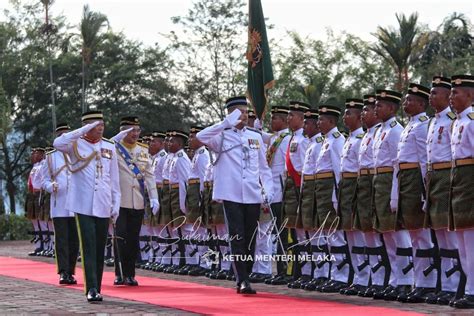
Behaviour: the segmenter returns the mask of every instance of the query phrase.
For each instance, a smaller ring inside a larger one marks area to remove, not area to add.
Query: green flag
[[[247,95],[255,111],[257,117],[261,119],[265,113],[267,102],[267,90],[273,87],[274,81],[270,53],[266,31],[265,22],[262,9],[261,0],[249,0],[249,15],[248,38],[248,44],[246,57],[248,61],[248,72]]]

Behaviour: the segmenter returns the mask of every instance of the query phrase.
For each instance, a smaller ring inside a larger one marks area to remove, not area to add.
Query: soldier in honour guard
[[[305,103],[297,101],[290,101],[289,112],[287,118],[288,126],[291,132],[289,144],[286,150],[285,159],[285,166],[286,176],[283,196],[282,209],[282,217],[288,231],[288,239],[294,241],[303,241],[308,239],[303,230],[299,230],[295,231],[296,225],[297,210],[299,205],[300,196],[301,176],[306,150],[309,143],[308,139],[304,135],[304,113],[310,109],[309,105]],[[301,288],[302,284],[309,281],[311,273],[306,273],[306,276],[300,276],[302,269],[306,269],[306,272],[311,269],[311,265],[308,261],[299,263],[294,262],[292,268],[293,281],[288,284],[288,288]]]
[[[164,163],[162,174],[163,184],[162,189],[161,206],[158,218],[158,224],[165,228],[160,231],[160,237],[171,238],[172,228],[170,224],[172,221],[172,217],[170,199],[170,187],[169,183],[170,175],[170,170],[175,153],[170,151],[171,130],[166,131],[165,145],[165,149],[167,153]],[[157,267],[156,272],[173,273],[173,271],[179,268],[179,265],[174,265],[172,259],[172,253],[177,246],[168,244],[162,253],[162,257],[161,266]]]
[[[456,75],[451,77],[451,88],[450,103],[457,116],[453,126],[451,141],[452,160],[453,158],[450,189],[449,224],[449,230],[453,231],[457,234],[461,265],[466,275],[465,293],[463,297],[451,301],[449,305],[463,309],[470,309],[474,308],[474,255],[470,243],[474,238],[474,222],[473,218],[474,196],[473,186],[474,172],[474,111],[472,107],[474,99],[474,75]]]
[[[451,83],[450,78],[437,76],[433,77],[429,100],[430,106],[435,110],[435,114],[428,124],[428,133],[426,142],[427,158],[426,189],[425,218],[424,227],[433,229],[435,233],[438,244],[441,263],[440,267],[437,271],[441,284],[435,296],[431,296],[426,299],[426,303],[433,304],[448,305],[450,301],[454,299],[459,286],[461,273],[458,250],[459,248],[456,233],[448,230],[448,214],[450,177],[452,164],[451,139],[453,125],[456,118],[449,105],[449,98],[451,90]]]
[[[67,167],[65,154],[56,150],[54,150],[47,153],[45,161],[45,165],[41,168],[44,190],[51,194],[50,204],[51,216],[53,220],[54,228],[55,250],[57,269],[59,276],[60,274],[59,284],[65,284],[67,285],[78,284],[74,277],[77,258],[79,250],[79,243],[76,223],[73,212],[66,210],[66,200],[69,188],[70,176],[70,172]],[[59,123],[55,129],[57,137],[66,132],[70,132],[70,127],[65,123]]]
[[[390,272],[389,264],[381,234],[375,231],[373,227],[374,221],[374,208],[372,196],[373,188],[373,178],[375,173],[374,166],[374,156],[373,145],[377,129],[380,128],[380,121],[375,114],[375,95],[363,95],[364,106],[361,115],[361,120],[366,132],[361,141],[358,158],[359,170],[355,196],[353,229],[362,232],[364,235],[366,243],[365,252],[368,258],[370,272],[371,286],[364,291],[359,291],[358,295],[364,297],[373,297],[374,293],[383,290],[386,282],[389,282],[387,277]]]
[[[274,194],[274,198],[270,208],[273,214],[269,214],[268,210],[261,212],[259,223],[259,229],[262,238],[257,238],[256,245],[256,253],[263,255],[270,255],[272,252],[271,236],[272,232],[276,243],[276,254],[281,256],[286,251],[287,245],[288,233],[286,228],[282,226],[282,200],[285,175],[285,165],[286,153],[290,138],[290,133],[288,129],[287,117],[289,110],[289,106],[273,106],[271,110],[271,122],[270,126],[272,133],[267,133],[262,131],[262,138],[267,147],[266,152],[267,162],[272,172]],[[269,278],[268,273],[272,274],[271,262],[261,262],[257,261],[254,265],[253,272],[250,276],[250,281],[257,283],[264,282],[267,284],[287,284],[290,276],[287,276],[287,265],[285,261],[280,258],[276,261],[277,267],[277,274]],[[256,120],[254,126],[260,129],[261,125],[259,120]]]
[[[165,147],[166,132],[162,131],[153,131],[151,134],[151,138],[149,146],[149,150],[153,163],[153,169],[160,207],[155,214],[152,215],[150,223],[151,234],[153,238],[169,237],[164,226],[159,223],[159,214],[162,202],[163,176],[163,170],[167,154]],[[149,269],[156,271],[161,264],[163,253],[167,246],[166,244],[157,242],[154,239],[151,244],[151,256],[150,260],[152,264]]]
[[[193,233],[193,224],[186,224],[186,217],[188,210],[186,206],[186,197],[187,187],[191,166],[191,162],[184,149],[188,141],[188,133],[180,130],[174,130],[170,132],[170,140],[169,151],[174,154],[173,159],[170,164],[169,175],[170,197],[170,204],[172,219],[170,230],[172,226],[171,236],[178,239],[175,245],[174,255],[172,259],[174,265],[178,267],[172,273],[186,275],[189,270],[197,265],[197,256],[195,251],[193,254],[194,246],[190,244],[185,244],[184,240],[189,240],[189,236]]]
[[[71,173],[70,184],[66,202],[66,210],[75,213],[79,236],[84,276],[84,285],[86,297],[89,302],[102,301],[101,288],[104,260],[104,255],[109,219],[118,217],[120,205],[120,185],[116,150],[112,141],[103,138],[104,127],[103,114],[99,111],[92,111],[82,114],[83,127],[61,135],[54,142],[54,147],[69,156],[70,161],[67,161],[68,168]]]
[[[237,293],[244,294],[256,294],[256,292],[250,285],[248,278],[249,273],[252,269],[252,260],[254,252],[255,242],[253,237],[256,230],[262,202],[271,203],[273,197],[272,176],[266,160],[262,137],[259,133],[246,128],[248,103],[244,96],[227,99],[226,106],[228,114],[224,121],[207,128],[197,134],[197,138],[217,154],[214,173],[214,184],[213,199],[223,201],[228,232],[231,237],[230,243],[231,253],[234,257],[232,264],[236,276],[237,286]]]
[[[195,236],[200,240],[205,240],[207,233],[207,229],[204,220],[203,208],[202,207],[206,168],[210,162],[210,155],[204,144],[199,141],[196,137],[197,133],[205,128],[197,126],[191,126],[189,133],[189,147],[195,152],[191,163],[191,167],[187,186],[186,201],[187,212],[186,217],[186,223],[192,225]],[[198,257],[199,262],[188,271],[188,275],[195,276],[203,276],[208,270],[207,263],[203,260],[199,260],[203,254],[207,252],[208,247],[203,245],[195,246],[192,252],[198,252],[194,255]]]
[[[115,260],[115,276],[114,285],[122,285],[137,286],[138,282],[135,279],[135,263],[140,249],[139,244],[139,235],[143,220],[145,211],[145,204],[149,202],[152,212],[156,213],[159,206],[155,180],[152,167],[152,162],[148,150],[148,146],[138,142],[138,140],[141,130],[138,117],[132,116],[121,118],[120,128],[121,132],[126,132],[125,136],[119,141],[114,142],[117,151],[120,180],[121,198],[119,214],[116,223],[116,234],[118,238],[117,243],[118,249]],[[121,271],[118,262],[120,258],[123,271]],[[148,193],[149,201],[145,198]]]
[[[397,219],[402,229],[406,229],[410,234],[413,252],[414,281],[415,287],[410,293],[400,293],[397,300],[404,302],[418,303],[423,302],[429,297],[434,295],[436,290],[437,274],[427,268],[431,263],[434,268],[437,261],[438,253],[434,246],[431,235],[431,230],[423,228],[424,218],[423,205],[426,198],[425,185],[424,181],[426,173],[427,154],[426,149],[426,140],[429,119],[425,112],[429,101],[430,89],[418,84],[410,83],[403,105],[403,109],[410,118],[401,135],[398,150],[397,161],[399,166],[398,179],[398,198]]]
[[[41,213],[40,204],[40,200],[41,190],[40,181],[35,180],[35,178],[40,178],[40,169],[44,154],[44,148],[40,147],[34,147],[31,152],[31,162],[33,165],[28,177],[27,184],[27,192],[25,202],[25,216],[31,221],[35,235],[32,241],[35,246],[35,250],[27,254],[30,256],[39,256],[44,249],[43,244],[43,237],[41,233],[42,231],[40,224],[40,217]],[[34,185],[35,182],[37,186]]]
[[[302,229],[307,237],[303,242],[302,246],[306,245],[306,247],[311,246],[311,251],[312,259],[316,254],[323,255],[328,254],[328,247],[326,238],[319,238],[317,230],[317,221],[314,220],[316,213],[315,188],[315,178],[316,162],[319,155],[324,138],[320,132],[318,122],[319,116],[318,109],[310,109],[304,113],[305,119],[304,128],[304,132],[308,139],[309,144],[305,154],[305,158],[302,170],[302,180],[300,192],[300,203],[297,215],[297,230]],[[311,291],[315,290],[317,286],[328,280],[330,262],[324,260],[316,261],[306,262],[307,267],[304,267],[302,274],[308,273],[309,282],[302,284],[301,288]]]
[[[338,214],[340,217],[340,228],[344,230],[351,255],[352,268],[354,275],[352,283],[348,288],[341,289],[340,293],[347,295],[357,295],[361,292],[365,292],[369,283],[370,273],[370,266],[366,260],[366,242],[364,233],[353,228],[354,224],[354,217],[356,210],[356,200],[354,199],[357,188],[357,183],[359,168],[359,152],[362,140],[365,134],[362,127],[361,114],[364,104],[363,99],[346,99],[345,105],[346,107],[343,117],[344,126],[349,130],[349,134],[345,142],[343,147],[340,166],[341,178],[338,187]]]
[[[338,206],[337,195],[338,185],[340,178],[340,173],[341,155],[345,140],[343,135],[337,130],[337,123],[342,110],[338,106],[329,104],[324,104],[319,106],[319,119],[318,123],[321,132],[324,136],[324,140],[318,157],[316,162],[315,179],[315,191],[316,207],[318,228],[325,234],[331,255],[335,259],[331,263],[330,279],[316,287],[316,290],[329,293],[335,293],[348,286],[350,279],[350,255],[347,243],[344,237],[344,232],[339,229],[339,219],[337,215]]]
[[[387,288],[374,293],[373,299],[397,300],[398,295],[410,292],[413,282],[413,272],[410,266],[411,261],[409,257],[412,253],[410,236],[408,231],[398,229],[396,213],[398,208],[398,180],[397,176],[399,169],[397,157],[397,149],[403,128],[396,120],[395,115],[399,108],[402,96],[399,92],[388,90],[376,90],[376,106],[375,111],[376,115],[382,122],[381,127],[377,129],[373,143],[374,149],[374,166],[375,174],[373,182],[374,216],[374,229],[382,233],[390,265],[391,272]]]

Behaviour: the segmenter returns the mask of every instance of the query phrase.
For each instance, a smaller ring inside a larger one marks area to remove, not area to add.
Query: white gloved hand
[[[254,128],[260,130],[262,130],[263,126],[262,122],[257,118],[256,118],[254,122]]]
[[[391,199],[390,202],[390,209],[392,213],[396,213],[398,209],[398,199]]]
[[[122,131],[121,131],[110,139],[114,141],[116,142],[119,142],[128,135],[128,134],[132,129],[133,131],[133,127],[130,128]]]
[[[112,209],[111,213],[111,217],[114,223],[116,223],[119,215],[119,211],[117,210]]]
[[[154,198],[150,199],[150,207],[151,205],[153,215],[156,215],[160,206],[158,199],[152,199]]]
[[[226,116],[225,120],[224,118],[224,123],[227,128],[236,126],[237,125],[241,122],[240,117],[242,113],[239,109],[235,109],[233,112]]]
[[[76,133],[77,131],[80,135],[84,135],[91,130],[101,123],[101,121],[94,121],[94,122],[87,124],[84,126],[75,131]]]

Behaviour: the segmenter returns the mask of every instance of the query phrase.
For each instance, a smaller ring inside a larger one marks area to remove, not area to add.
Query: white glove
[[[116,142],[120,142],[122,139],[126,137],[131,130],[133,130],[133,127],[130,128],[125,130],[124,130],[120,132],[111,138],[112,140]]]
[[[150,207],[151,205],[153,215],[156,215],[160,206],[158,199],[150,199]]]
[[[260,130],[262,130],[263,126],[262,122],[257,118],[256,118],[254,122],[254,128]]]
[[[398,199],[391,199],[390,202],[390,208],[392,213],[396,213],[398,209]]]
[[[242,113],[239,109],[235,109],[233,112],[226,116],[226,117],[224,120],[224,124],[226,128],[228,128],[233,127],[237,125],[241,122],[240,117]]]
[[[119,215],[119,211],[117,210],[112,209],[111,213],[111,217],[114,223],[116,223],[117,220]]]
[[[82,127],[75,131],[75,132],[81,134],[79,135],[84,135],[91,130],[101,123],[101,121],[95,121],[93,122],[88,124]]]

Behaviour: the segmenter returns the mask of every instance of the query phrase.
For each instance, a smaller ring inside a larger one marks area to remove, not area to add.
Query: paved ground
[[[28,314],[61,315],[89,314],[104,315],[191,315],[192,313],[149,304],[107,297],[102,304],[90,304],[86,302],[82,291],[66,290],[59,287],[5,277],[0,276],[0,315],[23,315]],[[291,290],[284,286],[270,286],[258,283],[255,287],[257,290],[304,298],[323,300],[360,305],[384,306],[409,311],[413,311],[430,314],[443,315],[472,315],[472,312],[454,310],[449,307],[424,304],[405,304],[394,302],[377,301],[370,299],[343,296],[338,294],[325,294],[300,290]],[[26,253],[32,250],[32,246],[26,241],[15,241],[13,242],[0,242],[0,256],[9,256],[17,258],[26,258],[39,261],[54,263],[54,258],[28,257]],[[202,277],[179,276],[140,270],[137,270],[137,281],[142,276],[154,277],[226,287],[230,288],[234,286],[233,282],[212,280]],[[113,268],[105,268],[110,272]],[[53,303],[51,297],[55,298]]]

